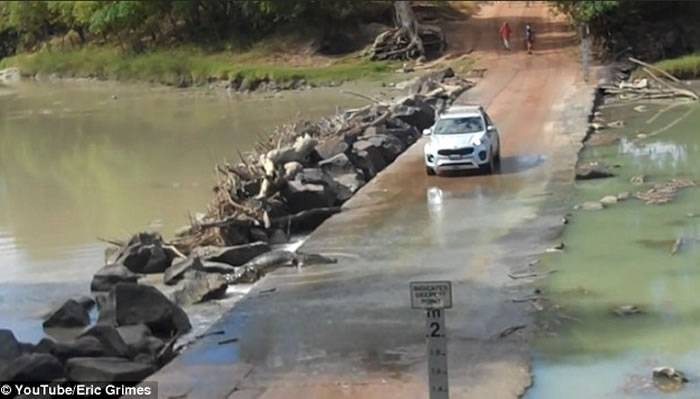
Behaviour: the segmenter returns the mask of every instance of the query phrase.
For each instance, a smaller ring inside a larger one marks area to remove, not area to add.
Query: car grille
[[[438,155],[448,156],[451,155],[470,155],[474,152],[474,148],[470,147],[468,148],[450,149],[446,149],[438,150]]]

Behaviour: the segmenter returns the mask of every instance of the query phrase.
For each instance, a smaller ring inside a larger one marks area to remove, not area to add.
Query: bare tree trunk
[[[413,10],[411,1],[394,1],[395,28],[384,32],[378,35],[369,51],[370,57],[375,60],[396,59],[414,59],[428,56],[428,53],[441,53],[446,48],[446,41],[442,30],[439,26],[429,25],[419,23]]]
[[[417,57],[425,55],[423,42],[419,35],[418,24],[416,17],[411,5],[411,1],[394,1],[395,19],[395,23],[399,30],[400,34],[404,34],[410,38],[410,42],[405,50],[409,56]]]

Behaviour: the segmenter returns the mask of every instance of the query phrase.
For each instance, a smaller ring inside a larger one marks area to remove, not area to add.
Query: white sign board
[[[452,307],[452,297],[451,282],[447,281],[425,281],[421,282],[410,282],[411,303],[411,307],[415,309],[443,309]]]

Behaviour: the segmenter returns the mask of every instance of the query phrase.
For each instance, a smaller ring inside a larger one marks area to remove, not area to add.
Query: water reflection
[[[637,158],[637,162],[654,162],[656,168],[661,168],[678,169],[681,163],[685,162],[687,158],[687,150],[685,145],[676,143],[669,141],[661,141],[641,142],[637,140],[631,140],[624,137],[620,142],[620,153]]]

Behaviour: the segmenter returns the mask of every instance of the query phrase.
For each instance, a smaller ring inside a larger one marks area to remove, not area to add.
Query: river
[[[246,95],[206,89],[177,89],[88,81],[61,81],[50,83],[23,82],[10,88],[3,88],[0,98],[0,287],[0,328],[11,328],[20,340],[35,341],[44,336],[40,322],[47,311],[70,296],[87,293],[92,273],[104,264],[104,243],[97,238],[122,239],[144,228],[159,230],[167,236],[188,220],[187,215],[204,209],[209,199],[216,161],[237,159],[237,150],[245,151],[275,126],[299,118],[315,118],[333,113],[338,106],[357,106],[367,102],[341,93],[338,88],[320,88],[307,91]],[[366,91],[378,84],[353,84],[352,89]]]
[[[700,187],[682,189],[673,203],[662,205],[647,205],[635,199],[614,204],[601,211],[574,211],[563,238],[567,249],[562,253],[547,255],[541,262],[542,270],[558,270],[540,289],[559,305],[567,317],[558,324],[543,316],[541,322],[552,327],[551,335],[538,339],[534,359],[535,384],[526,397],[534,399],[565,398],[655,398],[664,395],[653,386],[651,376],[653,367],[668,366],[683,370],[690,381],[682,390],[668,396],[675,398],[697,398],[700,394],[698,379],[700,372],[700,305],[697,288],[700,284]],[[571,205],[601,198],[606,195],[647,190],[650,184],[639,186],[630,183],[633,176],[645,175],[650,183],[666,181],[672,178],[690,178],[700,183],[700,139],[697,128],[700,124],[700,105],[686,104],[664,111],[666,104],[652,104],[636,111],[631,107],[603,107],[601,111],[605,121],[624,120],[626,125],[619,129],[605,129],[602,134],[619,134],[620,140],[609,145],[586,147],[581,155],[583,160],[602,160],[610,165],[619,164],[614,178],[577,182]],[[611,312],[616,306],[637,305],[644,313],[622,318]],[[681,238],[684,244],[676,254],[671,254],[674,241]],[[652,137],[639,138],[654,132],[660,132]]]

